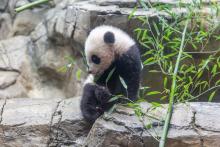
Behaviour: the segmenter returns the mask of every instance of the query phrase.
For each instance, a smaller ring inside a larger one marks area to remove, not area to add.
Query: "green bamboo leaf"
[[[153,21],[153,25],[156,31],[158,36],[160,35],[160,32],[158,28],[156,23]]]
[[[80,81],[81,77],[82,72],[79,68],[76,73],[76,77],[78,81],[79,79]]]
[[[134,14],[137,10],[137,5],[132,11],[128,17],[128,21],[129,20],[134,16]]]
[[[148,50],[150,51],[145,52],[142,56],[142,57],[153,54],[154,50],[153,52],[153,49]]]
[[[220,80],[217,80],[215,84],[215,86],[220,85]]]
[[[146,48],[150,48],[150,47],[145,40],[145,42],[143,42],[139,41],[142,46]]]
[[[161,107],[161,104],[157,102],[152,102],[150,103],[154,106],[152,107]]]
[[[160,98],[160,100],[164,100],[168,97],[166,96],[164,96]]]
[[[114,67],[109,73],[107,77],[105,83],[106,81],[106,85],[113,74],[116,68]]]
[[[117,104],[116,104],[112,106],[107,112],[108,115],[113,113],[113,112],[115,109]]]
[[[127,89],[127,86],[124,80],[120,75],[119,77],[120,81],[124,88]]]
[[[144,24],[147,22],[146,17],[144,16],[139,16],[136,18]]]
[[[63,66],[58,69],[57,70],[57,71],[62,73],[66,73],[68,69],[66,65],[64,66]]]
[[[136,33],[137,33],[137,39],[138,41],[141,35],[142,30],[139,28],[138,28],[133,31]]]
[[[147,129],[151,129],[153,127],[152,124],[152,123],[148,124],[144,127]]]
[[[212,69],[211,73],[215,74],[217,71],[217,64],[215,64]]]
[[[158,70],[151,70],[147,72],[154,73],[160,73],[162,71]]]
[[[212,92],[208,99],[209,103],[210,102],[212,101],[214,96],[215,96],[216,91],[215,91],[213,92]]]
[[[164,56],[165,59],[175,56],[179,53],[176,52],[174,53],[172,53]]]
[[[154,57],[151,57],[149,58],[143,62],[143,65],[148,65],[153,62],[154,62]]]
[[[204,71],[200,71],[197,76],[198,79],[202,76],[203,72]]]
[[[146,39],[147,34],[147,30],[145,30],[143,31],[142,40]]]
[[[164,79],[164,88],[168,87],[167,86],[167,82],[168,80],[166,76]]]
[[[191,43],[192,47],[196,50],[198,49],[196,45],[192,42]]]
[[[69,62],[67,63],[75,63],[75,61],[73,57],[69,56],[65,56],[64,58]]]
[[[161,92],[157,91],[152,91],[147,93],[148,96],[152,95],[161,94]]]
[[[109,103],[114,101],[120,98],[122,95],[115,95],[117,96],[113,96],[108,102]]]

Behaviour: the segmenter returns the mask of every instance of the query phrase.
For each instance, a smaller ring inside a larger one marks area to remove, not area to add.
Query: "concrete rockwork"
[[[146,146],[155,147],[159,146],[157,140],[162,132],[163,123],[159,120],[163,120],[166,112],[167,105],[154,109],[147,103],[141,103],[140,105],[143,111],[146,115],[141,120],[137,117],[132,109],[121,106],[117,106],[115,110],[112,114],[106,114],[100,117],[91,128],[82,118],[79,106],[80,97],[63,100],[61,99],[35,99],[21,98],[0,100],[1,111],[0,120],[1,124],[0,131],[0,145],[10,147],[37,146],[41,147],[46,146],[71,146],[78,147],[82,146],[93,147],[142,147]],[[220,146],[220,125],[219,119],[220,104],[216,103],[188,103],[184,104],[179,104],[175,106],[174,112],[167,141],[167,146],[172,147],[199,147],[203,146],[208,147],[215,147]],[[151,126],[147,130],[144,126]]]
[[[79,77],[79,70],[84,71],[86,69],[81,52],[83,52],[85,40],[90,30],[99,25],[112,25],[121,28],[135,38],[134,29],[143,26],[137,17],[142,16],[148,17],[150,21],[157,21],[159,16],[169,19],[170,18],[166,13],[152,9],[144,10],[138,5],[133,17],[129,21],[128,17],[136,4],[136,0],[54,0],[46,5],[42,5],[19,13],[15,13],[14,8],[28,3],[34,0],[0,0],[0,147],[44,146],[99,147],[157,147],[159,138],[161,134],[163,125],[162,121],[166,112],[167,105],[154,109],[147,103],[140,103],[146,116],[140,119],[137,117],[132,109],[118,106],[112,114],[106,114],[98,119],[92,127],[87,124],[82,118],[79,107],[80,98],[75,96],[80,96],[82,91],[82,84],[86,75],[83,71]],[[220,147],[220,104],[216,103],[187,103],[176,105],[174,111],[167,142],[167,147]],[[143,81],[147,79],[147,84],[156,89],[163,86],[163,77],[157,73],[151,73],[143,71]],[[68,64],[67,57],[72,57],[75,63],[73,67],[65,73],[60,72],[58,69]],[[215,13],[214,9],[209,7],[208,0],[204,2],[202,13],[206,16]],[[176,5],[178,1],[172,0],[153,0],[152,3],[162,3]],[[213,16],[210,22],[202,21],[204,23],[213,24],[218,28],[220,23],[220,19]],[[175,14],[180,15],[187,12],[185,8],[179,9],[174,7]],[[215,43],[210,42],[207,46],[211,50],[219,46],[219,42]],[[186,0],[182,3],[187,4],[192,0]]]
[[[81,95],[82,84],[86,76],[86,72],[81,72],[80,78],[76,78],[79,70],[86,71],[86,66],[83,62],[83,57],[82,53],[84,49],[84,42],[89,32],[96,26],[105,24],[118,27],[129,33],[134,38],[136,38],[135,29],[139,27],[143,27],[142,22],[138,20],[138,16],[145,16],[149,18],[150,22],[154,21],[158,22],[158,16],[168,19],[171,17],[165,12],[150,8],[147,10],[141,9],[135,0],[83,0],[55,0],[45,5],[38,6],[20,13],[15,13],[14,8],[31,2],[33,0],[0,0],[0,72],[8,71],[11,72],[17,72],[19,76],[11,76],[8,80],[0,78],[0,99],[5,98],[27,97],[34,98],[38,98],[42,97],[47,98],[59,97],[68,98]],[[143,72],[143,83],[147,82],[152,88],[159,89],[163,86],[162,82],[163,78],[159,73],[149,73],[146,68]],[[67,73],[63,73],[57,70],[68,64],[67,56],[73,58],[75,62],[74,66]],[[210,8],[205,0],[204,9],[201,11],[205,16],[210,14],[215,13],[214,9]],[[157,3],[170,4],[176,6],[178,1],[170,0],[158,0],[150,2]],[[173,11],[177,16],[187,12],[187,9],[174,7]],[[217,28],[220,23],[219,18],[213,16],[211,20],[206,24],[215,24]],[[138,5],[133,17],[129,20],[128,17],[133,11],[134,5]],[[217,48],[220,43],[210,43],[209,49]],[[191,0],[181,1],[187,5]]]

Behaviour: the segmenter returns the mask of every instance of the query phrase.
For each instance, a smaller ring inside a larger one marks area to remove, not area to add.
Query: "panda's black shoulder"
[[[140,52],[138,46],[135,44],[133,45],[125,52],[117,59],[116,63],[119,68],[119,69],[123,69],[125,71],[124,69],[127,69],[127,72],[130,71],[140,71],[141,67],[141,61]],[[131,68],[133,69],[128,69]]]

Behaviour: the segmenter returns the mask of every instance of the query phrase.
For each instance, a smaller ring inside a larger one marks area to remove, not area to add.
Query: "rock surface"
[[[93,147],[142,147],[147,146],[154,147],[158,147],[158,139],[162,131],[162,126],[164,124],[159,121],[164,119],[167,105],[162,105],[162,107],[154,109],[149,103],[141,103],[140,106],[146,114],[142,119],[139,119],[131,108],[126,108],[122,106],[117,106],[115,110],[112,114],[106,114],[99,118],[91,128],[82,118],[79,106],[80,97],[63,100],[59,98],[49,99],[35,99],[21,98],[0,100],[0,142],[1,146],[13,147],[30,146],[42,147],[47,146],[65,146],[78,147],[82,146]],[[220,146],[220,132],[219,119],[220,104],[216,103],[188,103],[184,104],[180,104],[175,106],[170,128],[168,135],[167,146],[172,147],[199,147],[203,146],[208,147],[216,147]]]
[[[89,129],[85,122],[82,119],[79,108],[79,98],[75,98],[66,100],[58,99],[35,99],[20,98],[16,99],[8,99],[0,101],[1,109],[1,114],[0,141],[0,145],[9,147],[15,146],[19,147],[26,146],[34,146],[38,147],[51,146],[57,146],[66,145],[79,147],[81,145],[87,134]]]
[[[96,121],[89,134],[86,140],[85,144],[89,147],[102,147],[106,146],[119,147],[143,147],[145,146],[156,147],[160,144],[157,140],[162,132],[162,123],[157,121],[165,119],[166,109],[167,104],[160,108],[152,109],[149,104],[143,103],[142,102],[141,107],[146,110],[146,116],[142,118],[144,121],[140,121],[137,116],[132,113],[130,109],[118,108],[116,110],[113,114],[104,116]],[[174,113],[172,118],[166,146],[171,147],[202,147],[200,146],[215,147],[220,146],[220,141],[219,120],[217,120],[219,114],[213,113],[214,111],[219,113],[220,109],[220,104],[216,103],[208,104],[210,103],[189,103],[187,104],[180,104],[175,106]],[[148,126],[145,128],[142,126],[144,125]]]
[[[42,5],[16,14],[13,9],[30,2],[33,0],[0,0],[0,41],[0,67],[0,71],[12,71],[16,70],[19,74],[15,81],[11,86],[7,86],[3,89],[0,89],[0,98],[29,97],[36,98],[43,97],[47,98],[58,97],[64,97],[68,98],[80,95],[82,91],[82,82],[84,81],[86,74],[86,67],[83,61],[83,57],[82,53],[84,48],[84,42],[90,30],[99,25],[105,24],[119,27],[127,32],[135,38],[134,29],[143,26],[137,17],[142,16],[147,16],[151,20],[158,21],[158,15],[163,16],[169,19],[169,16],[163,12],[152,9],[144,10],[139,7],[130,20],[128,18],[136,4],[136,0],[86,0],[82,1],[78,0],[55,0],[47,5]],[[143,75],[143,81],[149,83],[154,90],[163,86],[161,83],[162,77],[161,75],[152,74],[144,70]],[[74,66],[66,74],[58,71],[61,67],[69,64],[67,60],[68,56],[74,58],[75,62]],[[156,0],[151,3],[168,3],[174,5],[178,3],[173,0]],[[187,13],[186,9],[174,9],[175,14]],[[204,15],[210,14],[212,9],[205,5],[204,10]],[[213,17],[213,22],[217,27],[220,23],[219,18]],[[216,43],[209,43],[212,45],[208,48],[212,49],[220,45]],[[182,2],[186,4],[191,0],[187,0]],[[80,78],[76,78],[80,71]]]

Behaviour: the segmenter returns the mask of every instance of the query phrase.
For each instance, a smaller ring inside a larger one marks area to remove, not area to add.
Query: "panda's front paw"
[[[108,101],[112,96],[112,95],[108,90],[108,89],[102,86],[98,86],[100,87],[97,87],[95,91],[95,95],[98,101],[102,104],[104,104],[108,102]]]
[[[98,106],[96,107],[96,111],[100,113],[101,114],[105,113],[104,112],[103,108],[102,108]]]

